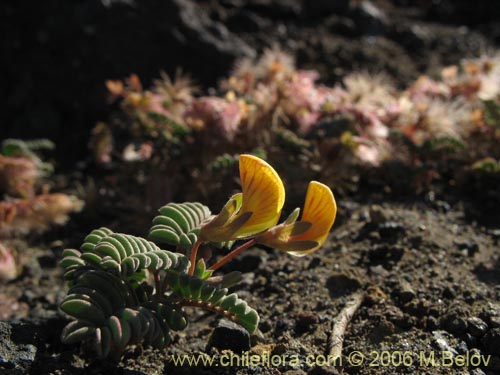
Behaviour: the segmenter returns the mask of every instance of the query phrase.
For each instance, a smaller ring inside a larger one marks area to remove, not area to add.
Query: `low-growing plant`
[[[30,232],[42,232],[46,230],[53,224],[63,225],[67,220],[70,213],[81,211],[84,202],[74,196],[61,193],[48,193],[48,187],[40,182],[43,177],[53,172],[53,167],[50,163],[44,162],[36,152],[54,148],[54,144],[50,141],[45,139],[26,140],[14,139],[7,139],[2,142],[0,150],[0,195],[4,195],[0,201],[0,239],[26,234]]]
[[[170,331],[184,330],[188,323],[188,316],[184,308],[190,306],[214,312],[241,325],[251,333],[258,329],[259,313],[227,288],[239,283],[241,273],[233,272],[214,276],[214,272],[252,245],[260,244],[290,253],[296,256],[302,256],[317,250],[326,240],[336,216],[336,203],[330,188],[314,180],[309,184],[301,220],[297,220],[301,209],[296,208],[283,223],[278,224],[285,199],[285,189],[279,176],[273,168],[260,158],[250,155],[240,155],[239,163],[242,192],[232,196],[217,215],[212,215],[208,207],[196,202],[170,203],[160,209],[149,232],[149,239],[113,232],[107,228],[96,229],[86,237],[80,250],[66,249],[60,264],[65,268],[64,276],[71,288],[59,308],[74,319],[63,329],[62,338],[64,343],[88,342],[100,357],[119,357],[127,345],[139,342],[161,348],[171,342]],[[198,257],[198,249],[203,245],[230,249],[238,240],[247,240],[207,267],[205,259]]]

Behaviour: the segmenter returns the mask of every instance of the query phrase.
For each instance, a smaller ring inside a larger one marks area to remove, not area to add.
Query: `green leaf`
[[[170,203],[159,209],[160,214],[153,219],[153,225],[150,230],[149,237],[154,241],[160,243],[164,243],[189,250],[197,240],[200,227],[211,217],[210,210],[205,206],[197,202],[186,202],[182,203]]]

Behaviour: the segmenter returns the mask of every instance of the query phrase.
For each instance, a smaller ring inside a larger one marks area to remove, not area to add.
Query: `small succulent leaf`
[[[190,298],[191,296],[190,283],[191,276],[187,274],[180,274],[179,277],[179,289],[181,296],[185,298]]]
[[[75,249],[64,249],[62,253],[62,256],[63,258],[68,256],[81,257],[81,252]]]
[[[149,238],[159,243],[166,243],[173,246],[177,246],[180,241],[180,236],[175,232],[171,228],[164,225],[156,225],[151,228],[149,234]]]
[[[228,289],[226,288],[222,289],[218,289],[215,291],[214,292],[207,302],[214,304],[214,305],[219,303],[223,297],[225,297],[228,292]]]
[[[234,293],[233,293],[223,298],[220,302],[219,300],[218,305],[224,309],[224,310],[228,310],[235,305],[235,304],[238,299],[237,295]]]
[[[100,266],[105,270],[111,271],[115,274],[117,275],[121,273],[121,266],[118,262],[113,259],[107,258],[106,260],[106,258],[101,261]]]
[[[112,342],[112,336],[111,332],[108,327],[101,327],[100,337],[101,339],[101,344],[100,342],[101,350],[101,357],[104,358],[108,356],[111,350]]]
[[[168,228],[169,228],[175,233],[183,233],[184,231],[182,227],[173,219],[170,217],[163,215],[159,215],[154,218],[152,222],[154,226],[162,226]]]
[[[186,328],[188,323],[187,319],[184,313],[181,312],[175,309],[172,309],[167,321],[170,328],[176,331],[180,331]]]
[[[188,208],[188,207],[182,204],[173,203],[172,205],[177,209],[177,210],[184,218],[188,224],[187,231],[188,231],[196,226],[196,222],[195,215],[191,215],[190,211],[192,210]]]
[[[203,258],[200,258],[197,263],[194,271],[194,275],[202,279],[206,271],[206,266],[205,262]]]
[[[61,267],[66,268],[70,267],[71,266],[83,266],[85,265],[85,261],[80,258],[81,257],[71,256],[65,256],[59,263]]]
[[[73,344],[84,340],[91,337],[95,334],[95,327],[89,326],[87,322],[79,321],[72,321],[65,326],[62,332],[61,337],[63,343],[68,344]]]
[[[215,292],[216,290],[216,288],[206,283],[204,283],[201,288],[200,293],[200,299],[203,301],[208,302]]]
[[[197,300],[200,298],[202,285],[203,285],[203,281],[201,278],[195,277],[191,277],[190,280],[189,286],[190,294],[190,298]]]
[[[148,236],[153,240],[160,243],[166,243],[173,246],[180,246],[186,249],[190,249],[197,240],[200,227],[211,216],[209,208],[197,202],[187,202],[183,203],[170,203],[160,209],[160,215],[153,218],[153,225]]]
[[[250,309],[246,302],[242,300],[237,300],[233,306],[229,307],[229,312],[237,316],[244,316],[248,311]]]
[[[193,244],[192,245],[191,240],[186,234],[182,233],[179,237],[179,244],[182,248],[189,249],[191,248]]]
[[[95,332],[94,343],[94,347],[98,357],[100,358],[104,358],[104,353],[102,345],[102,332],[101,328],[97,328]]]
[[[83,287],[78,285],[72,288],[71,288],[65,300],[75,300],[73,299],[81,300],[85,300],[91,302],[102,310],[105,316],[113,314],[113,308],[111,304],[107,298],[96,290],[91,288]]]
[[[125,307],[126,299],[126,291],[120,280],[115,276],[102,270],[91,270],[84,273],[77,279],[77,283],[81,285],[85,285],[96,289],[101,292],[110,299],[110,301],[115,309],[120,309]]]
[[[175,221],[182,229],[183,233],[189,231],[189,224],[184,216],[172,203],[161,208],[160,209],[160,214],[169,217]]]
[[[123,336],[123,332],[122,325],[120,319],[116,316],[112,315],[114,316],[109,317],[107,326],[109,327],[112,337],[113,342],[118,346],[122,346],[119,344],[122,342]]]
[[[250,311],[246,313],[246,314],[242,316],[238,316],[238,323],[240,324],[251,333],[253,333],[256,331],[260,319],[258,314],[256,310],[252,309],[250,309]]]
[[[81,255],[81,258],[87,262],[87,264],[94,265],[94,266],[99,264],[102,260],[102,257],[94,253],[90,252],[86,252]]]
[[[60,306],[61,310],[67,314],[77,319],[84,321],[88,321],[97,324],[101,324],[105,321],[105,317],[103,311],[96,305],[89,301],[84,300],[80,299],[65,299]]]

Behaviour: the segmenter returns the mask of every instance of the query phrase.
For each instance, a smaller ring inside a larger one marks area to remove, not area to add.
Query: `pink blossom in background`
[[[202,124],[203,127],[208,130],[214,129],[217,133],[229,141],[233,140],[237,132],[242,119],[242,114],[240,106],[237,102],[230,102],[224,99],[216,97],[202,97],[194,101],[185,113],[184,118],[188,124],[193,123]]]

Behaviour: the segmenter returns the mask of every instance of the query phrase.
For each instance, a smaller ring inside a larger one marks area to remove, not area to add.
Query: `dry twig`
[[[334,320],[332,326],[332,330],[328,344],[328,358],[340,358],[342,351],[345,333],[347,326],[360,306],[364,298],[364,292],[358,292],[353,294],[350,300],[349,299],[344,307]]]

